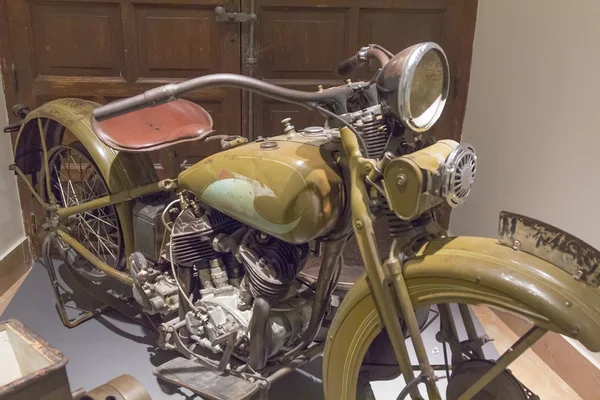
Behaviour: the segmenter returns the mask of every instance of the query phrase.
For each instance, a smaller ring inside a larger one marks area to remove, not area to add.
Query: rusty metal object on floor
[[[9,320],[0,323],[0,358],[7,368],[0,377],[0,399],[13,400],[107,400],[151,400],[150,395],[136,379],[129,375],[122,375],[88,392],[81,389],[71,392],[66,371],[67,359],[62,353],[30,330],[17,320]]]
[[[74,397],[74,400],[147,400],[152,400],[149,394],[139,381],[130,375],[124,374],[106,383],[95,388],[79,397]]]
[[[0,359],[4,363],[9,363],[11,359],[16,365],[12,366],[11,371],[17,375],[0,387],[0,398],[14,400],[62,400],[71,398],[71,393],[66,372],[67,359],[63,354],[23,325],[19,320],[8,320],[0,324],[0,335],[4,344],[1,348]]]

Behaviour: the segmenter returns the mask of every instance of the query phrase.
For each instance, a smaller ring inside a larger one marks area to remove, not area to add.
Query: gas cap
[[[324,128],[319,126],[310,126],[312,127],[307,127],[302,131],[302,135],[305,136],[311,137],[316,136],[320,136],[324,135]]]
[[[278,149],[279,147],[278,143],[276,141],[270,140],[269,140],[262,142],[260,145],[260,149],[263,150],[271,150]]]

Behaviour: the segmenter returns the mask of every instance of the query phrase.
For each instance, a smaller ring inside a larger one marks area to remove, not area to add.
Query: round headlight
[[[393,57],[383,68],[377,79],[377,86],[380,99],[386,108],[402,121],[405,126],[416,132],[424,132],[431,128],[441,115],[447,99],[449,88],[449,67],[447,57],[440,46],[432,42],[425,42],[407,48]]]

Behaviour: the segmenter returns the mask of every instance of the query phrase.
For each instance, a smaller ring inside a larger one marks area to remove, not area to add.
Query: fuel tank
[[[204,202],[216,209],[246,224],[290,243],[301,244],[327,234],[335,225],[343,211],[344,201],[343,183],[338,168],[333,159],[331,146],[321,146],[324,142],[303,139],[291,140],[284,136],[260,142],[254,142],[212,155],[184,171],[178,176],[179,187],[190,190]]]

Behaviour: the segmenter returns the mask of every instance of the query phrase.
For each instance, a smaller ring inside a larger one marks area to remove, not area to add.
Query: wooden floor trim
[[[28,244],[29,243],[26,237],[21,243],[16,246],[0,260],[0,295],[4,294],[7,290],[21,278],[30,268],[30,250]]]
[[[599,397],[600,379],[600,370],[579,351],[560,335],[554,332],[547,332],[531,349],[566,383],[584,400],[597,400]],[[519,337],[523,335],[532,326],[528,322],[510,314],[497,310],[492,311]]]
[[[585,400],[572,388],[549,366],[530,348],[526,352],[509,365],[509,369],[514,375],[519,380],[543,400]],[[478,319],[489,336],[495,340],[492,343],[500,355],[506,352],[519,338],[490,308],[483,306],[473,306],[472,308]]]

